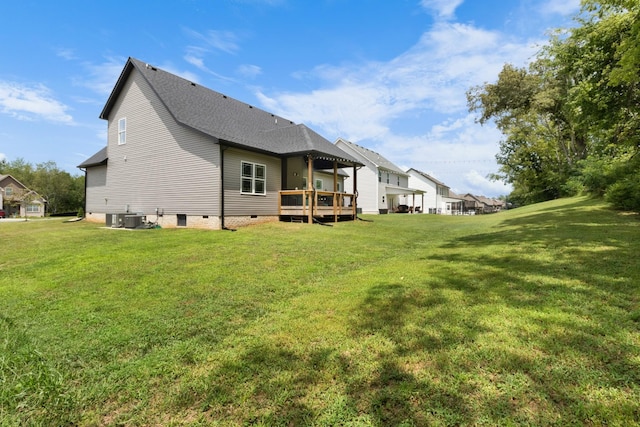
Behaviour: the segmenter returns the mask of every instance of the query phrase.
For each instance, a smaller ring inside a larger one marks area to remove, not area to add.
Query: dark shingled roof
[[[312,154],[317,158],[328,160],[336,160],[342,165],[361,165],[358,161],[312,130],[305,126],[239,101],[133,58],[129,58],[99,118],[106,120],[127,78],[133,69],[138,70],[172,115],[178,122],[218,139],[227,144],[281,156]]]
[[[448,188],[451,188],[445,184],[437,179],[431,176],[426,173],[413,168],[410,168],[408,172],[412,170],[416,172],[418,174],[429,180],[430,180],[438,185]]]
[[[336,142],[340,141],[352,149],[359,154],[359,155],[373,163],[376,167],[391,171],[403,176],[408,174],[389,160],[384,157],[378,153],[365,147],[364,147],[342,138],[339,138]]]
[[[107,156],[107,147],[104,147],[98,152],[76,167],[83,168],[102,165],[106,164],[108,159]]]

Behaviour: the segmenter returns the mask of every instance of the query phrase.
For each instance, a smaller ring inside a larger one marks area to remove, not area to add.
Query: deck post
[[[338,171],[337,160],[334,160],[333,165],[333,200],[334,222],[338,222],[337,198],[337,193],[338,187],[337,189],[338,179]]]
[[[357,187],[357,167],[354,163],[353,168],[353,198],[352,202],[353,212],[353,220],[356,220],[357,216],[357,198],[358,194]]]
[[[308,224],[313,224],[313,213],[315,202],[315,191],[312,191],[314,187],[313,176],[313,157],[309,154],[307,157],[308,162],[307,173],[308,173],[307,180],[307,189],[313,194],[309,199]]]

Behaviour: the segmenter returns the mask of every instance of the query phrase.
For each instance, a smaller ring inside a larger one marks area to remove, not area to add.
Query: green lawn
[[[640,425],[640,218],[608,210],[603,202],[575,197],[487,216],[387,215],[364,217],[374,222],[346,222],[328,226],[281,223],[242,228],[236,232],[188,230],[110,230],[86,222],[64,223],[61,219],[0,224],[0,425],[350,425]]]

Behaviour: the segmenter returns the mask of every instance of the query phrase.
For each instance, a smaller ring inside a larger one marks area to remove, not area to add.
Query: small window
[[[378,181],[381,182],[382,182],[382,173],[380,169],[378,172]]]
[[[398,174],[397,179],[397,186],[400,186],[400,177]]]
[[[185,214],[177,214],[177,226],[182,226],[186,227],[187,225],[187,215]]]
[[[9,186],[5,188],[5,196],[10,197],[13,195],[13,188],[10,186]]]
[[[386,176],[386,183],[389,184],[390,182],[390,175],[387,171]]]
[[[118,145],[121,145],[126,144],[126,118],[122,118],[118,120]]]
[[[318,190],[323,190],[323,183],[322,179],[316,179],[315,182],[315,189]]]
[[[266,194],[266,167],[265,165],[249,162],[242,161],[241,166],[241,193],[246,194],[257,194],[262,195]]]

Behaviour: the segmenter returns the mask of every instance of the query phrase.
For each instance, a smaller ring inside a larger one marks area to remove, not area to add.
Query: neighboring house
[[[477,196],[468,193],[462,196],[464,200],[463,209],[466,214],[479,214],[484,213],[484,208],[485,206],[483,202],[479,200]]]
[[[46,201],[36,192],[28,188],[10,175],[0,175],[0,206],[5,212],[7,217],[13,216],[28,217],[45,217]]]
[[[450,191],[449,187],[440,181],[424,172],[412,168],[407,171],[408,179],[408,183],[410,187],[419,189],[424,191],[424,213],[435,214],[457,214],[461,209],[461,198]]]
[[[335,145],[363,164],[357,175],[350,176],[344,180],[348,192],[354,192],[357,186],[357,194],[358,206],[363,213],[374,214],[411,210],[422,211],[424,190],[410,188],[408,182],[409,175],[378,153],[341,138],[335,141]]]
[[[468,193],[463,196],[464,202],[464,209],[466,213],[485,214],[491,213],[495,213],[501,211],[504,207],[504,202],[500,200],[488,198],[483,196],[478,196]]]
[[[130,57],[99,117],[108,121],[108,145],[79,166],[86,174],[86,201],[85,212],[87,220],[111,225],[136,224],[139,217],[166,227],[182,226],[221,229],[280,219],[305,221],[355,219],[357,207],[353,193],[344,193],[344,169],[352,172],[354,178],[361,163],[309,128],[224,95]]]
[[[448,196],[444,198],[445,206],[445,210],[444,214],[451,215],[460,215],[464,213],[464,200],[462,196],[460,196],[453,192],[449,190]]]

